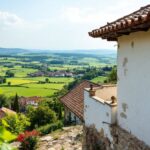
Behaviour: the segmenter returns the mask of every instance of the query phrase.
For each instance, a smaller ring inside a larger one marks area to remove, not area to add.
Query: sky
[[[99,27],[104,25],[108,22],[113,21],[118,18],[133,12],[143,6],[149,4],[149,0],[0,0],[0,47],[18,48],[37,49],[64,50],[87,49],[116,49],[116,42],[108,42],[99,38],[92,38],[88,36],[88,32]]]

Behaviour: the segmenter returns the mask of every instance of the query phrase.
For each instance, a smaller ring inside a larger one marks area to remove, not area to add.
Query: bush
[[[30,119],[31,123],[31,127],[30,125],[31,129],[32,129],[36,127],[39,127],[45,125],[49,123],[54,123],[57,119],[55,112],[50,109],[49,108],[45,106],[46,107],[42,106],[39,106],[39,107],[35,109],[36,108],[30,107],[28,107],[27,110],[27,115]]]
[[[42,135],[48,134],[49,133],[58,129],[61,129],[63,127],[63,123],[61,121],[57,121],[57,122],[50,124],[45,125],[38,128],[37,129],[41,134]]]
[[[20,141],[21,143],[20,149],[23,150],[34,150],[37,142],[38,141],[38,137],[39,133],[35,130],[31,131],[26,131],[23,133],[18,135],[17,141],[18,139],[19,143]]]
[[[10,103],[11,105],[11,100],[7,98],[4,94],[0,94],[0,108],[3,107],[9,107]]]
[[[15,115],[9,115],[1,119],[0,123],[3,127],[7,128],[10,132],[17,134],[23,132],[24,132],[25,129],[29,126],[30,126],[29,117],[28,119],[25,115],[21,114],[17,114]]]
[[[16,136],[11,133],[12,132],[7,131],[4,127],[0,126],[0,149],[3,150],[14,150],[9,144],[9,142],[11,142],[15,140],[16,138]]]

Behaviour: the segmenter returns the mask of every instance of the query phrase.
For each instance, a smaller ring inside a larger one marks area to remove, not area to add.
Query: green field
[[[71,72],[75,75],[85,74],[85,71],[89,68],[95,67],[95,68],[99,69],[105,66],[112,66],[116,64],[116,57],[115,53],[107,55],[99,55],[97,49],[94,53],[92,49],[92,53],[87,52],[89,53],[84,52],[80,53],[68,53],[67,51],[63,53],[64,52],[56,53],[52,52],[46,53],[45,54],[41,51],[40,53],[31,53],[33,52],[22,53],[18,52],[13,54],[6,53],[3,57],[3,55],[0,56],[0,77],[4,78],[5,76],[6,80],[6,84],[0,84],[0,94],[4,94],[8,96],[13,96],[17,93],[20,96],[51,96],[56,92],[63,88],[64,85],[66,85],[74,80],[74,78],[60,77],[49,77],[49,83],[43,83],[47,77],[29,77],[28,74],[40,71],[55,71],[64,70],[70,72]],[[101,76],[94,78],[92,81],[96,83],[104,83],[105,78],[107,77]],[[14,77],[10,78],[7,77],[9,76],[5,73],[9,70],[12,73],[14,73]],[[3,54],[5,52],[4,50],[0,52]],[[8,83],[12,83],[9,86]]]
[[[36,69],[27,68],[23,68],[20,66],[14,66],[13,68],[3,67],[0,68],[0,76],[4,76],[6,71],[9,70],[13,72],[14,74],[15,72],[15,77],[26,77],[28,73],[36,72],[38,70]]]
[[[33,78],[9,78],[8,77],[7,82],[11,82],[11,86],[9,86],[6,84],[1,84],[0,87],[0,94],[4,94],[8,96],[13,96],[17,93],[20,96],[40,96],[44,97],[48,96],[52,96],[54,93],[63,88],[64,85],[74,80],[72,79],[74,78],[49,78],[50,83],[51,82],[55,82],[56,83],[51,83],[39,84],[38,81],[44,81],[46,77],[37,77]]]
[[[104,81],[108,78],[103,76],[99,76],[91,80],[92,82],[97,83],[104,83]]]

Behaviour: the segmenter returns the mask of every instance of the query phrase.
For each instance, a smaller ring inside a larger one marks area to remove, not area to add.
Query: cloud
[[[1,28],[5,27],[14,26],[19,26],[23,24],[24,22],[25,21],[16,15],[8,12],[6,12],[0,11],[0,26]]]
[[[13,28],[20,30],[18,29],[25,30],[23,29],[28,30],[37,30],[42,29],[46,27],[50,24],[50,21],[47,19],[43,19],[31,21],[26,20],[20,17],[15,14],[8,12],[0,11],[0,29],[13,29],[11,28],[15,29]]]

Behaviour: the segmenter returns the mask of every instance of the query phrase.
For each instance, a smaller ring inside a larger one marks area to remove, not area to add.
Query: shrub
[[[30,126],[30,124],[29,117],[28,119],[25,115],[21,114],[17,114],[15,115],[9,115],[3,118],[2,118],[0,122],[2,126],[6,128],[11,132],[17,134],[23,132],[24,132],[25,129],[29,126]]]
[[[31,127],[30,125],[31,129],[32,129],[36,127],[39,127],[45,125],[49,123],[53,123],[55,122],[57,118],[55,112],[48,108],[49,107],[40,106],[39,107],[35,109],[36,108],[30,107],[28,107],[27,111],[27,115],[30,119],[31,123]]]
[[[37,142],[38,141],[38,137],[39,133],[35,130],[31,131],[26,131],[23,133],[18,135],[17,141],[18,139],[19,143],[20,141],[21,143],[20,149],[23,150],[34,150]]]
[[[16,136],[11,133],[12,132],[7,131],[4,127],[0,126],[0,149],[3,150],[13,150],[13,149],[9,144],[9,142],[11,142],[15,140],[16,138]]]
[[[8,107],[10,104],[10,99],[7,98],[4,94],[0,94],[0,107]]]
[[[37,129],[41,134],[42,135],[48,134],[49,133],[58,129],[61,129],[63,127],[63,123],[61,121],[57,121],[57,122],[50,124],[45,125],[38,128]]]

